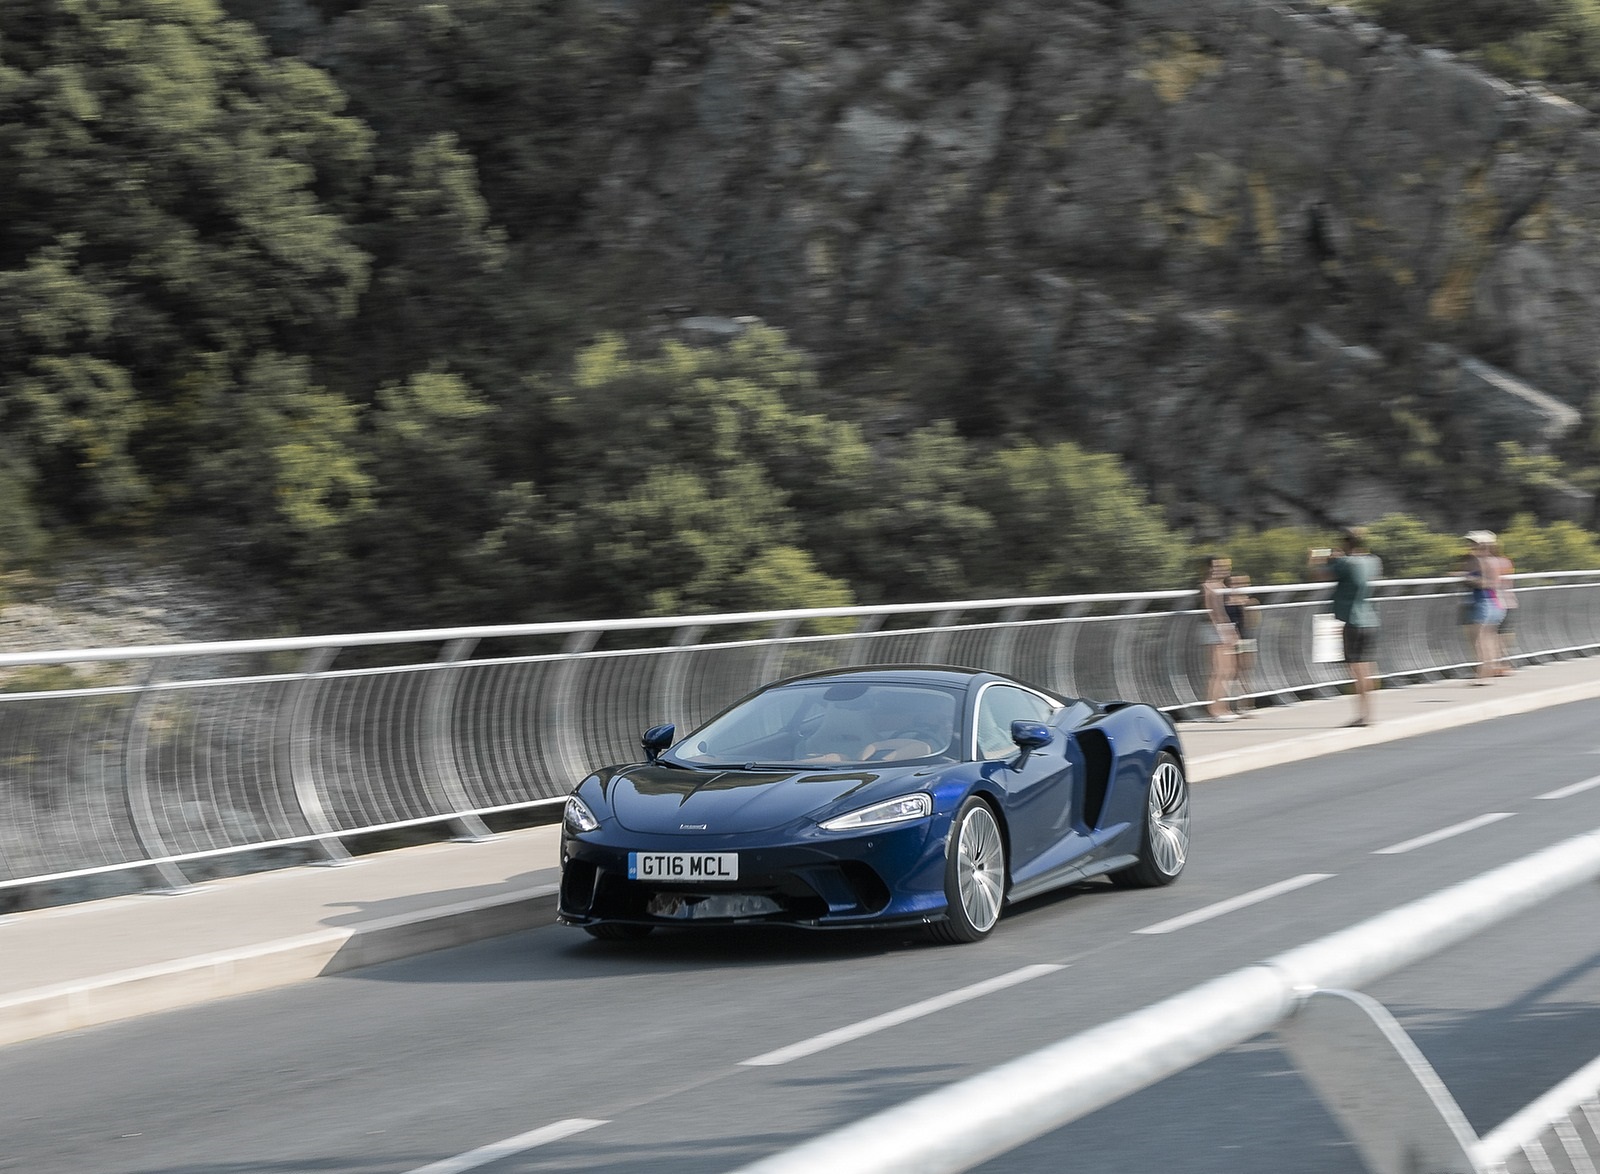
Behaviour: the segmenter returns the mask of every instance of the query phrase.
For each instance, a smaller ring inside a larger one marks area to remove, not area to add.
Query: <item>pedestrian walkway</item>
[[[558,875],[558,827],[548,826],[498,835],[486,841],[441,843],[365,856],[346,866],[306,866],[210,882],[177,894],[147,894],[0,916],[0,1045],[218,998],[255,991],[550,923]],[[1198,782],[1574,701],[1600,697],[1600,657],[1531,667],[1481,687],[1460,679],[1381,690],[1375,699],[1376,725],[1346,729],[1354,711],[1350,697],[1339,697],[1267,709],[1227,724],[1185,722],[1179,725],[1191,778]]]
[[[1344,696],[1261,709],[1230,723],[1182,722],[1179,728],[1193,782],[1312,758],[1346,749],[1378,744],[1600,696],[1600,658],[1579,658],[1526,667],[1481,685],[1466,677],[1380,689],[1374,696],[1375,724],[1362,728],[1348,727],[1355,714],[1354,698]]]

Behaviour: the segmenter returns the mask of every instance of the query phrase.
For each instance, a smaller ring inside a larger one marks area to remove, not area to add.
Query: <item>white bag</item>
[[[1343,624],[1330,613],[1314,613],[1312,617],[1312,662],[1321,664],[1334,663],[1343,661],[1343,641],[1342,636]]]

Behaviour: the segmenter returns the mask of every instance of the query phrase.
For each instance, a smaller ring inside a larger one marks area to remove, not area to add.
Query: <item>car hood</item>
[[[863,805],[883,791],[875,785],[886,779],[917,773],[908,769],[830,771],[781,769],[761,770],[684,769],[652,765],[629,768],[612,776],[602,788],[617,822],[628,831],[652,834],[712,835],[758,832],[780,827],[861,793]]]

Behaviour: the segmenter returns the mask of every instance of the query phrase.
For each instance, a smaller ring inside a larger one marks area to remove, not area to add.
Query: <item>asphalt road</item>
[[[1171,889],[1124,893],[1096,883],[1012,911],[985,944],[942,948],[884,934],[658,933],[641,944],[604,944],[557,926],[276,991],[0,1049],[0,1170],[44,1174],[461,1174],[568,1170],[716,1174],[1600,825],[1600,785],[1555,799],[1540,796],[1600,775],[1600,702],[1588,702],[1196,786],[1192,866]],[[1400,1017],[1481,1133],[1600,1052],[1600,939],[1592,889],[1585,888],[1370,989]],[[1269,1036],[1261,1038],[994,1161],[984,1169],[1355,1174],[1356,1158]],[[1260,899],[1207,917],[1207,908],[1265,890]]]

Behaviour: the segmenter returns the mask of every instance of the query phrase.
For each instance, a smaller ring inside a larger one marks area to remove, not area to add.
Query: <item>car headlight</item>
[[[599,826],[599,822],[592,812],[576,795],[568,797],[563,814],[563,826],[570,834],[578,834],[596,830]]]
[[[849,831],[909,821],[926,817],[932,813],[932,797],[925,793],[916,793],[903,796],[846,813],[820,823],[819,827],[829,831]]]

